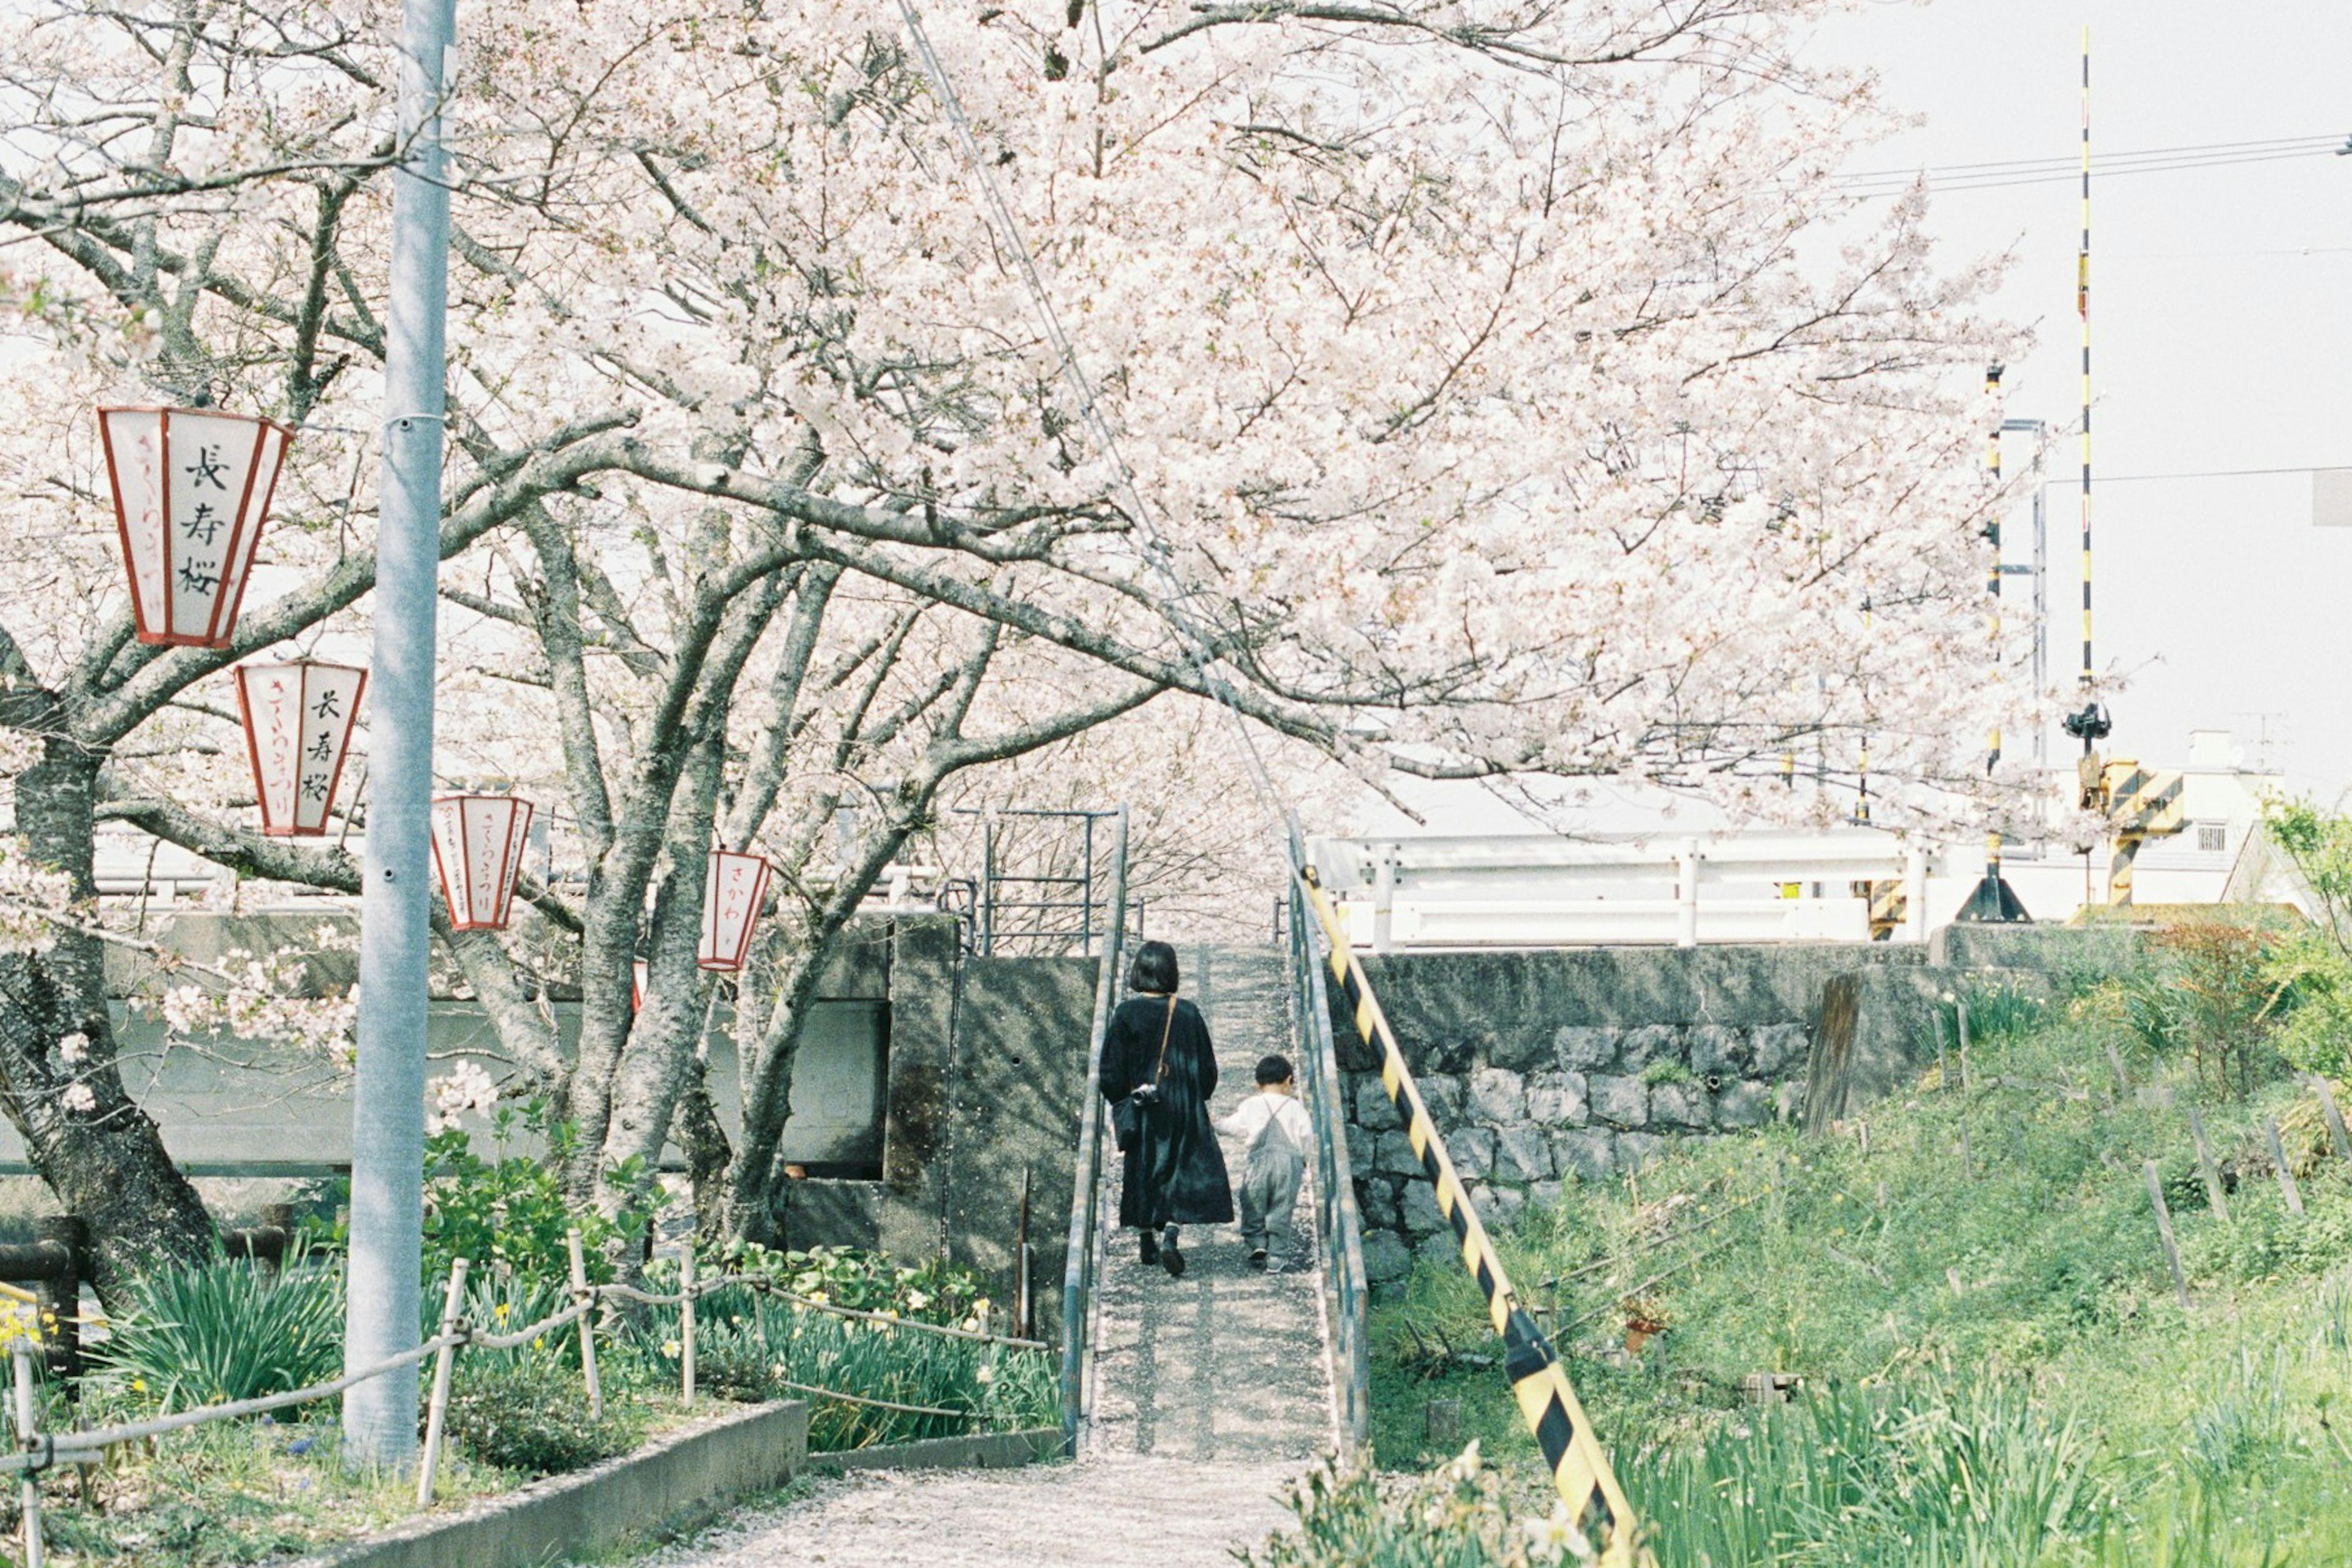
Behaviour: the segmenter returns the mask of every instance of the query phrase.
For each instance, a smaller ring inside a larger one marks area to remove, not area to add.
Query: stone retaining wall
[[[1917,994],[1938,982],[1919,948],[1818,945],[1402,954],[1370,961],[1366,966],[1454,1162],[1488,1222],[1507,1226],[1530,1204],[1556,1204],[1563,1183],[1619,1175],[1658,1155],[1670,1139],[1737,1132],[1799,1113],[1821,991],[1833,974],[1864,970],[1867,993]],[[1365,1229],[1366,1272],[1376,1284],[1402,1279],[1417,1250],[1451,1253],[1455,1244],[1351,1019],[1335,1020],[1348,1098],[1349,1151]],[[1886,1019],[1885,1049],[1906,1053],[1913,1021]]]

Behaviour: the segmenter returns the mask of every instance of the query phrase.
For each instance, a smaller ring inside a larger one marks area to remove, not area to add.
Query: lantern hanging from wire
[[[709,860],[702,932],[697,962],[703,970],[725,973],[740,972],[747,961],[756,921],[772,868],[761,856],[714,850]]]
[[[286,663],[239,665],[235,670],[236,687],[265,835],[320,837],[325,834],[369,672],[362,668],[301,659]]]
[[[140,643],[221,648],[228,645],[292,431],[272,421],[215,410],[171,408],[100,408],[100,422]]]
[[[433,803],[431,840],[436,873],[455,931],[503,930],[508,925],[535,807],[512,795],[475,795],[438,797]]]

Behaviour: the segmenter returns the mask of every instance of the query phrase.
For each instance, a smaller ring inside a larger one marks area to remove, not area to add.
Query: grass
[[[2118,1095],[2106,1055],[2113,1027],[2022,1006],[1972,1038],[1969,1090],[1946,1090],[1931,1068],[1912,1094],[1860,1111],[1870,1131],[1810,1142],[1787,1127],[1697,1144],[1629,1182],[1571,1187],[1556,1211],[1530,1211],[1501,1244],[1507,1267],[1559,1342],[1580,1393],[1638,1506],[1657,1522],[1664,1568],[1780,1564],[2315,1564],[2352,1560],[2352,1166],[2324,1158],[2324,1132],[2295,1086],[2274,1082],[2250,1104],[2205,1099],[2190,1069],[2132,1058],[2133,1091]],[[1424,1265],[1373,1319],[1375,1447],[1383,1465],[1424,1465],[1475,1436],[1487,1456],[1532,1473],[1535,1455],[1496,1370],[1475,1362],[1493,1351],[1475,1289],[1456,1270]],[[2193,1293],[2189,1310],[2178,1306],[2159,1248],[2140,1162],[2158,1160]],[[2199,1105],[2231,1187],[2226,1221],[2209,1215],[2183,1110]],[[2289,1215],[2259,1152],[2262,1118],[2284,1119],[2307,1213]],[[1759,1409],[1744,1394],[1748,1378],[1771,1373],[1803,1380],[1796,1403]],[[1462,1400],[1460,1439],[1429,1444],[1423,1412],[1432,1396]],[[1625,1301],[1671,1325],[1637,1357],[1622,1348]]]
[[[726,1401],[804,1396],[782,1385],[785,1380],[969,1414],[927,1416],[824,1399],[812,1400],[811,1447],[822,1452],[958,1433],[1054,1424],[1058,1418],[1058,1373],[1049,1355],[817,1314],[737,1287],[702,1300],[698,1315],[701,1403],[689,1410],[680,1400],[676,1310],[652,1310],[598,1330],[604,1415],[588,1418],[576,1330],[562,1329],[510,1350],[466,1349],[458,1354],[437,1501],[446,1507],[635,1448],[652,1436],[726,1408]],[[53,1563],[199,1568],[279,1560],[370,1532],[414,1513],[414,1480],[350,1472],[342,1462],[332,1401],[278,1418],[205,1426],[119,1451],[103,1466],[61,1467],[44,1480],[45,1522]],[[163,1411],[285,1390],[331,1376],[340,1366],[342,1283],[332,1260],[314,1260],[279,1274],[236,1261],[160,1273],[138,1284],[100,1345],[74,1409],[52,1388],[42,1426],[111,1425]],[[496,1270],[469,1282],[467,1318],[496,1332],[541,1319],[562,1303],[562,1284]],[[14,1486],[0,1489],[0,1529],[16,1530]],[[914,1270],[924,1306],[939,1298],[938,1280]],[[438,1291],[426,1292],[436,1325]]]

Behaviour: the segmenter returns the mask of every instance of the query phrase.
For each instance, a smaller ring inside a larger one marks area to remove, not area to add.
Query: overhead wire
[[[1848,173],[1835,176],[1835,184],[1849,194],[1866,197],[1896,195],[1920,184],[1936,193],[2015,188],[2075,181],[2082,172],[2068,161],[2045,159]],[[2352,151],[2352,138],[2331,136],[2285,140],[2271,143],[2218,144],[2104,156],[2095,161],[2090,174],[2095,178],[2239,166],[2287,160],[2341,155]]]

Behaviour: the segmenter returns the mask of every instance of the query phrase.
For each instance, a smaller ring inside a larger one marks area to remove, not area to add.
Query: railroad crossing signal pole
[[[453,77],[454,0],[404,0],[400,53],[400,128],[405,158],[395,171],[372,671],[371,787],[362,907],[358,1044],[354,1091],[345,1371],[355,1371],[412,1350],[419,1342],[422,1174],[430,894],[429,830],[445,386],[445,329],[449,211],[439,107]],[[357,1384],[342,1396],[346,1454],[355,1464],[405,1468],[416,1454],[418,1372],[414,1366]]]

